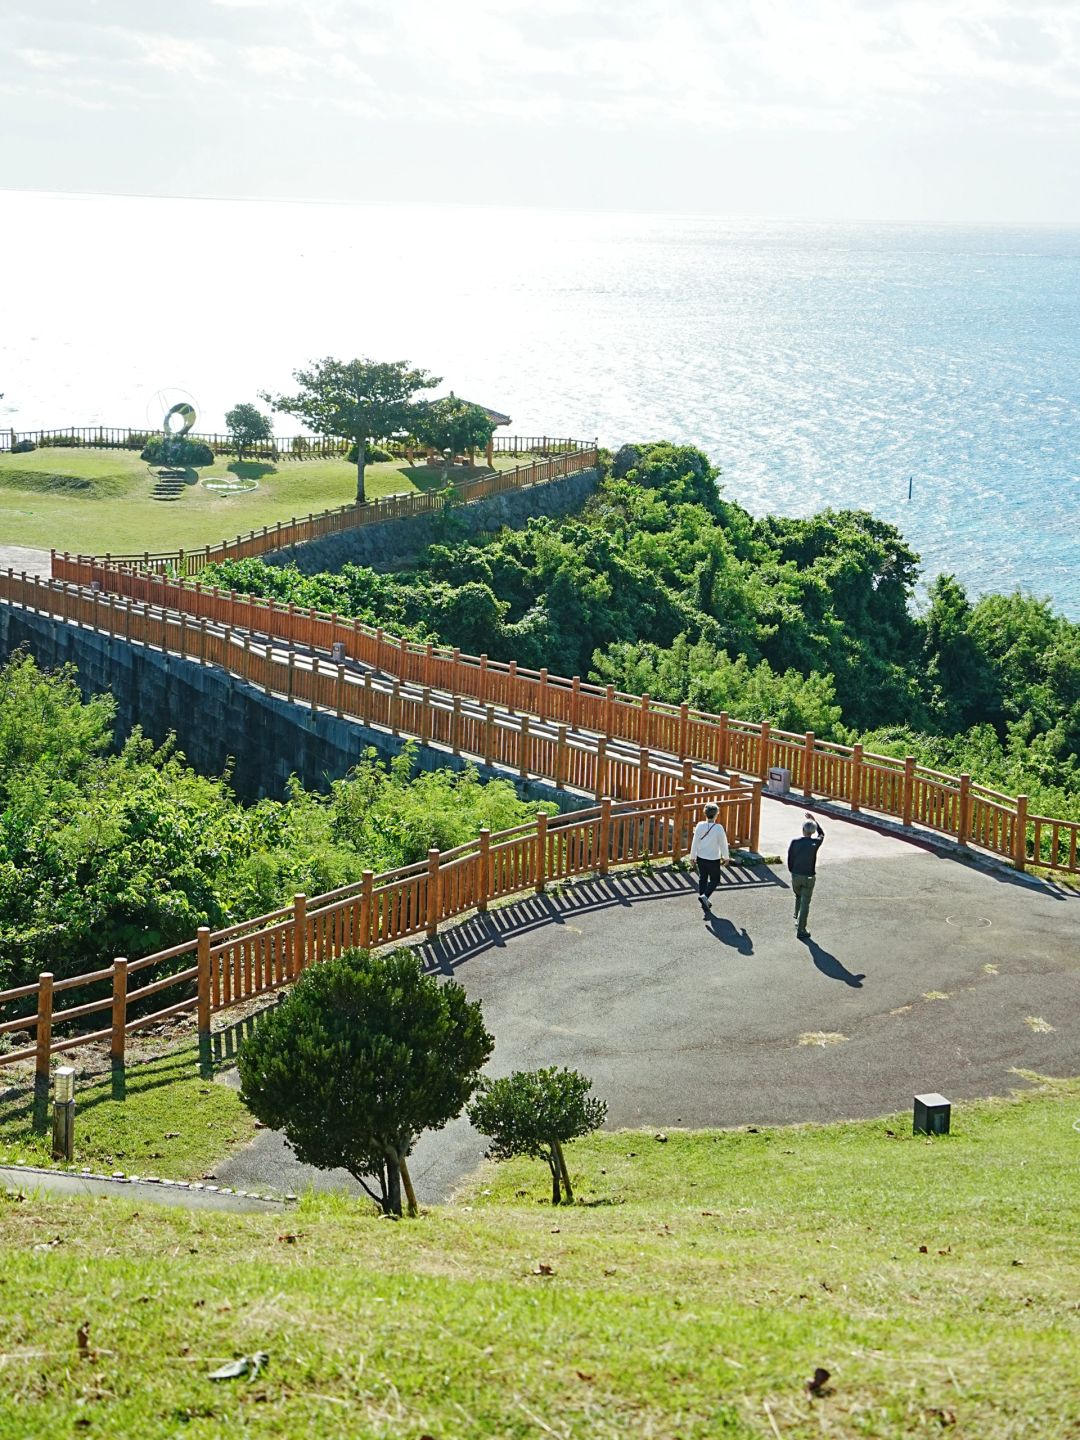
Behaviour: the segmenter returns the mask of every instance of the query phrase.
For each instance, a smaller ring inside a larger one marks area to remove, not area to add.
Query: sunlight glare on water
[[[592,436],[613,447],[629,439],[667,437],[701,445],[722,468],[724,490],[756,513],[808,514],[826,505],[869,508],[902,527],[930,575],[949,568],[974,592],[1021,585],[1080,619],[1080,230],[769,224],[711,218],[1,194],[0,425],[18,430],[81,424],[144,426],[158,392],[183,391],[196,398],[200,430],[222,429],[224,410],[264,389],[288,388],[293,368],[321,355],[406,358],[445,377],[443,387],[510,413],[514,432]]]

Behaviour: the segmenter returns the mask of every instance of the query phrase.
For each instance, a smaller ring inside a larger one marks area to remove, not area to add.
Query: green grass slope
[[[1080,1432],[1080,1294],[1079,1083],[1061,1081],[1020,1099],[961,1107],[949,1139],[912,1138],[909,1119],[735,1133],[614,1133],[575,1144],[569,1154],[582,1204],[553,1211],[539,1163],[485,1168],[468,1195],[413,1222],[390,1223],[341,1198],[309,1199],[284,1216],[214,1216],[106,1201],[62,1202],[8,1195],[0,1204],[0,1436],[164,1436],[481,1437],[892,1437],[944,1434],[976,1440],[1063,1440]],[[253,1382],[210,1383],[207,1373],[235,1356],[267,1351],[270,1363]],[[819,1365],[831,1373],[820,1395],[805,1387]]]
[[[351,503],[355,495],[355,466],[341,459],[269,462],[217,459],[212,465],[191,473],[178,500],[163,501],[150,498],[156,477],[136,452],[56,447],[18,455],[0,454],[0,543],[87,553],[194,548],[287,519]],[[441,487],[441,468],[386,462],[367,467],[366,485],[368,497]],[[227,495],[209,488],[202,481],[237,477],[257,481],[257,489]],[[497,456],[498,469],[509,468],[521,461],[509,456]]]

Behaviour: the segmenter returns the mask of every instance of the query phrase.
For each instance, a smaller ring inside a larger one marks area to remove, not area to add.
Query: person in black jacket
[[[806,820],[802,828],[802,836],[792,841],[788,849],[787,864],[791,877],[795,909],[794,914],[797,938],[804,939],[811,937],[807,926],[809,909],[815,883],[817,854],[824,839],[824,830],[810,813],[806,811]]]

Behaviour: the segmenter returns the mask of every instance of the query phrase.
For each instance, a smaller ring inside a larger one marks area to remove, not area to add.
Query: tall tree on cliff
[[[410,369],[407,361],[377,362],[364,357],[345,362],[327,356],[293,373],[300,390],[292,395],[262,393],[261,398],[275,409],[298,417],[318,435],[355,441],[357,448],[357,505],[364,503],[367,445],[415,431],[425,404],[416,400],[417,392],[438,386],[440,378],[420,369]]]

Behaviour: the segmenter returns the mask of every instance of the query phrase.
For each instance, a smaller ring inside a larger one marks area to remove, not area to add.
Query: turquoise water
[[[973,592],[1022,586],[1080,619],[1080,230],[798,226],[670,216],[588,215],[473,209],[441,210],[1,195],[0,425],[17,429],[80,423],[157,424],[158,393],[189,393],[200,408],[200,428],[220,429],[225,408],[263,388],[287,387],[291,368],[323,353],[406,357],[445,376],[446,387],[512,414],[516,431],[598,435],[604,444],[663,435],[700,444],[721,467],[725,490],[753,510],[806,514],[825,505],[867,507],[900,526],[931,574],[952,569]]]

